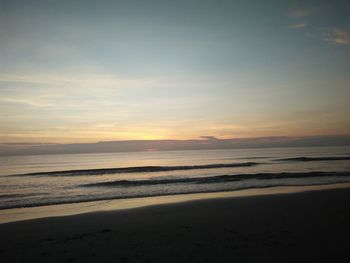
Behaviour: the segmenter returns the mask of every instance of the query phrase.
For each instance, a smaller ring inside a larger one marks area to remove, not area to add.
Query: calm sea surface
[[[144,152],[120,153],[83,154],[18,156],[0,157],[0,209],[86,201],[186,193],[224,191],[261,187],[326,184],[345,182],[350,182],[350,147],[308,147],[306,148],[273,148],[218,150]]]

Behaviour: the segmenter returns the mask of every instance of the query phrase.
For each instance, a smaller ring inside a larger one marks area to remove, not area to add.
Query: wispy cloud
[[[313,13],[316,17],[318,12],[313,11],[303,8],[305,9],[299,9],[291,11],[288,15],[294,22],[289,25],[288,28],[296,30],[300,29],[304,29],[308,25],[308,27],[311,31],[311,35],[314,28],[318,31],[313,33],[318,34],[321,39],[326,42],[336,45],[350,45],[350,26],[340,27],[342,26],[334,27],[319,27],[316,25],[309,25],[304,21]]]
[[[35,84],[34,85],[58,86],[62,87],[63,86],[71,88],[115,88],[132,87],[154,83],[155,79],[147,78],[132,78],[122,77],[106,74],[86,74],[88,73],[80,74],[78,73],[74,74],[70,74],[58,73],[54,74],[46,73],[12,73],[14,74],[0,73],[0,85],[5,82],[8,83]]]
[[[50,107],[54,105],[45,101],[32,99],[24,98],[0,98],[0,102],[7,103],[19,104],[28,105],[34,107]]]
[[[336,28],[334,29],[328,29],[323,32],[323,40],[337,45],[350,45],[350,28],[340,29],[342,28]]]
[[[299,19],[304,18],[310,16],[312,12],[310,10],[306,9],[299,9],[297,10],[292,11],[289,13],[289,17],[296,19]]]
[[[311,11],[307,9],[300,9],[292,11],[287,15],[294,20],[294,22],[288,26],[288,28],[297,30],[300,29],[304,29],[307,25],[305,22],[305,18],[309,16],[311,13]]]
[[[294,24],[287,26],[291,29],[302,29],[306,27],[306,23],[300,23],[298,24]]]

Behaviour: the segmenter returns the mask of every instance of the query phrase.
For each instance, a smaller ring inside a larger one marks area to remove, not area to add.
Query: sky
[[[210,136],[222,139],[274,136],[350,135],[350,0],[321,1],[287,1],[181,0],[73,1],[32,1],[0,0],[0,143],[84,143],[119,140],[148,140],[169,139],[184,140]]]

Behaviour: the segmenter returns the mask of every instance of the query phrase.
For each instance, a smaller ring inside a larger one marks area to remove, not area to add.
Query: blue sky
[[[274,136],[297,136],[339,134],[350,134],[350,125],[348,101],[350,97],[350,30],[350,1],[131,1],[1,1],[0,22],[0,142],[91,142],[105,140],[144,139],[188,139],[208,135],[220,138]]]

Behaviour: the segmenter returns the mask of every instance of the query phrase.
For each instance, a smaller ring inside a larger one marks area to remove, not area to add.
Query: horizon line
[[[276,139],[281,138],[290,139],[297,138],[295,139],[308,138],[333,137],[346,137],[350,136],[350,133],[346,134],[337,134],[315,135],[302,135],[290,136],[286,135],[264,136],[242,137],[221,138],[214,136],[199,136],[195,138],[183,139],[170,139],[172,138],[164,139],[133,139],[117,140],[119,139],[113,140],[108,140],[85,142],[31,142],[27,141],[21,142],[1,142],[0,140],[0,145],[31,145],[35,144],[40,145],[57,145],[80,144],[96,144],[100,143],[123,142],[139,142],[172,141],[218,141],[241,140],[265,139]]]

